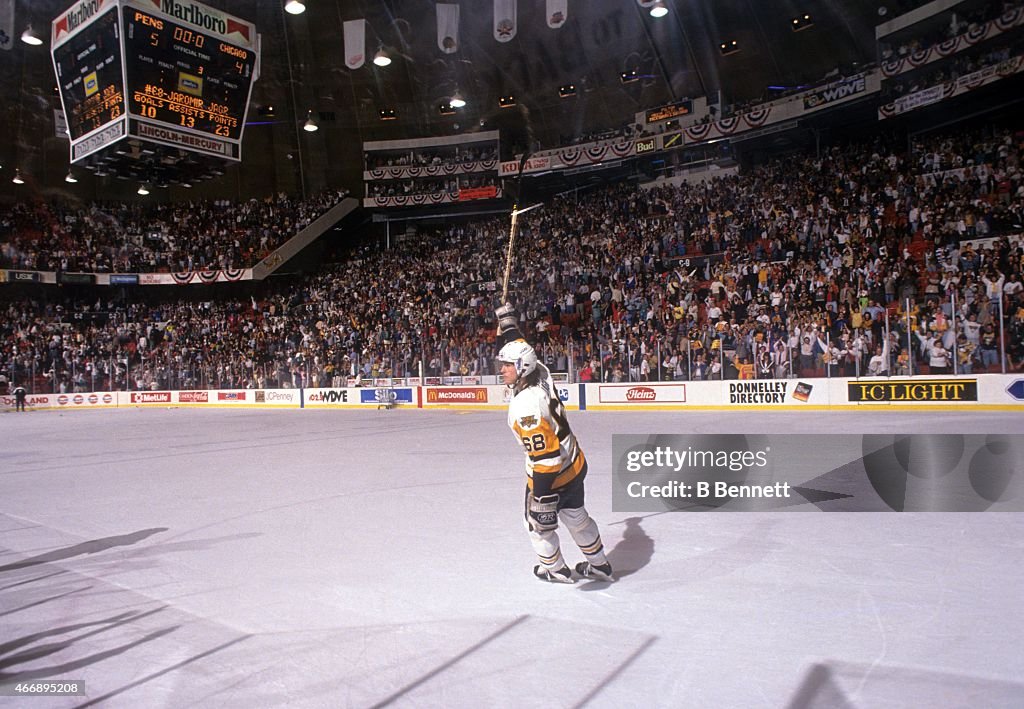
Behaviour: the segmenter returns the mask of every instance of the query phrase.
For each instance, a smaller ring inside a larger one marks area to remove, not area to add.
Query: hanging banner
[[[439,49],[446,54],[455,53],[458,49],[459,5],[450,3],[439,3],[436,5],[437,11],[437,40]]]
[[[11,50],[13,46],[13,40],[15,28],[15,4],[16,0],[0,0],[0,49],[7,50]]]
[[[565,22],[567,18],[567,4],[568,0],[547,0],[546,5],[547,13],[547,23],[549,28],[556,29],[560,28]]]
[[[55,137],[66,140],[69,139],[68,126],[67,127],[66,115],[62,109],[54,109],[53,112],[55,132]]]
[[[365,19],[347,20],[343,24],[345,59],[347,68],[354,70],[363,66],[365,62]]]
[[[496,40],[500,42],[507,42],[515,37],[517,30],[517,0],[494,0],[493,33]]]

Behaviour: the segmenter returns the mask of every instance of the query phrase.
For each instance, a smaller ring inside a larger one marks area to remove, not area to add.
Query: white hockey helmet
[[[513,364],[519,378],[525,377],[535,370],[537,366],[537,355],[532,346],[522,340],[514,340],[504,345],[499,352],[497,358],[499,362]]]

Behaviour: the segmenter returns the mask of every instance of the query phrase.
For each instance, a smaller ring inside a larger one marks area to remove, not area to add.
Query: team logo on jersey
[[[531,415],[529,416],[521,417],[519,420],[521,427],[526,429],[536,427],[538,424],[537,416]]]

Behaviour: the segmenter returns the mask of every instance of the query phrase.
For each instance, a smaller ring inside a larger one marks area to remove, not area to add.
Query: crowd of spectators
[[[912,94],[931,87],[939,86],[975,72],[985,67],[994,67],[1024,51],[1024,37],[1019,36],[969,51],[959,53],[945,62],[927,66],[918,71],[901,75],[883,86],[882,97],[884,101],[892,101],[901,96]]]
[[[25,270],[106,273],[177,272],[250,268],[344,197],[345,192],[329,191],[303,201],[280,193],[267,199],[236,202],[226,200],[177,202],[172,204],[128,203],[97,203],[85,208],[57,202],[20,202],[0,209],[0,267]]]
[[[831,147],[819,155],[790,156],[713,181],[644,190],[629,182],[551,201],[521,218],[512,272],[512,294],[525,328],[551,367],[587,381],[889,374],[953,371],[1001,371],[1004,349],[1009,371],[1024,369],[1024,246],[1010,237],[1024,230],[1024,133],[990,130],[963,141],[946,135],[920,142],[906,155],[884,141]],[[437,227],[389,251],[365,243],[314,275],[265,287],[253,296],[194,303],[182,297],[160,304],[142,302],[145,292],[131,290],[128,301],[64,302],[21,300],[0,305],[0,371],[45,391],[76,388],[271,387],[342,385],[346,377],[494,374],[494,325],[491,314],[500,288],[509,220],[491,219]],[[942,154],[942,164],[982,160],[992,179],[956,170],[936,173],[922,156]]]
[[[1021,6],[1020,0],[994,0],[978,8],[966,8],[956,7],[950,12],[948,24],[941,28],[922,33],[894,47],[891,42],[879,42],[879,52],[882,62],[907,57],[978,28],[990,21]]]
[[[912,155],[921,173],[933,173],[965,168],[975,171],[979,177],[986,180],[984,191],[991,193],[995,192],[994,185],[987,181],[987,177],[995,174],[993,167],[1003,163],[1007,170],[1012,170],[1015,164],[1007,164],[1013,145],[1013,136],[1006,130],[998,131],[974,129],[975,130],[960,130],[950,133],[930,136],[926,141],[914,140],[911,146]]]
[[[469,162],[496,160],[498,156],[498,148],[494,141],[484,144],[463,144],[431,148],[422,148],[397,151],[398,150],[368,152],[364,154],[364,163],[367,170],[380,169],[391,167],[419,167],[453,165],[459,165]]]

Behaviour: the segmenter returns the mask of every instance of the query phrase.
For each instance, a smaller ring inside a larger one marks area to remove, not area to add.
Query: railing
[[[999,284],[981,284],[966,303],[958,293],[931,293],[863,306],[864,315],[856,316],[838,307],[783,332],[722,329],[707,330],[673,348],[664,337],[641,346],[632,340],[583,341],[553,332],[533,339],[539,357],[562,382],[698,381],[702,380],[888,376],[918,376],[1024,372],[1024,302],[1021,295],[998,295]],[[367,357],[356,352],[339,363],[318,363],[310,357],[293,357],[290,361],[217,363],[206,361],[178,363],[165,350],[117,354],[82,364],[74,360],[43,370],[34,357],[17,358],[0,372],[10,388],[21,384],[32,393],[77,393],[124,390],[376,386],[385,381],[401,384],[497,384],[496,345],[454,346],[425,342],[384,343],[377,354]]]

